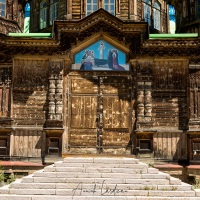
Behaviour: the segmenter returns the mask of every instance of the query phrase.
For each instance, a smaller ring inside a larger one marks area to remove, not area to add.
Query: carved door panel
[[[131,123],[131,108],[130,104],[131,100],[131,79],[128,77],[110,77],[98,76],[92,77],[92,76],[83,78],[79,76],[71,76],[70,80],[69,105],[69,125],[69,145],[71,153],[121,153],[119,151],[125,150],[130,143]]]
[[[80,76],[70,76],[69,89],[69,118],[68,116],[69,124],[69,147],[71,153],[96,153],[97,137],[97,124],[96,121],[97,115],[98,89],[98,79],[88,76],[85,79]]]
[[[128,100],[129,96],[125,96],[121,97],[117,96],[105,96],[107,97],[103,97],[103,120],[102,141],[102,152],[106,153],[107,152],[113,152],[113,149],[115,149],[115,152],[120,151],[125,151],[129,144],[130,138],[130,134],[129,130],[130,126],[130,101],[126,101]]]
[[[100,132],[101,133],[100,137],[101,141],[101,152],[104,153],[118,153],[116,154],[126,153],[130,154],[131,146],[131,141],[130,137],[131,133],[131,115],[132,111],[130,101],[131,103],[131,77],[127,76],[112,76],[108,77],[102,77],[100,83],[100,98],[102,98],[102,101],[99,101],[100,105],[102,108],[102,128]],[[101,126],[98,127],[101,128]]]

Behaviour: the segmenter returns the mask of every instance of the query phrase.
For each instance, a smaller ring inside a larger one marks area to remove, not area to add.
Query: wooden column
[[[63,128],[64,130],[62,136],[62,154],[67,154],[69,150],[69,108],[69,86],[70,88],[69,79],[69,71],[71,67],[72,62],[71,64],[70,58],[69,60],[65,60],[64,68],[63,83],[63,108],[64,106],[63,113]]]
[[[72,0],[68,0],[67,3],[67,20],[73,19],[72,18]]]

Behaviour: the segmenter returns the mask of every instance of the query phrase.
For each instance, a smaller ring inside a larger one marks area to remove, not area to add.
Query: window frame
[[[151,19],[152,9],[151,11],[152,7],[152,1],[150,0],[144,0],[143,3],[144,9],[143,7],[144,15],[144,20],[146,23],[147,21],[150,27],[152,24]]]
[[[87,16],[99,9],[101,7],[105,10],[109,12],[110,13],[115,16],[116,14],[116,1],[114,0],[103,0],[101,6],[98,1],[99,0],[87,0],[86,3],[86,16]]]
[[[116,0],[104,0],[104,9],[110,13],[115,16],[115,11],[116,13],[115,9],[116,11],[115,6],[116,8],[115,1]],[[106,6],[108,6],[108,9],[106,9]],[[113,9],[110,8],[113,6]]]
[[[50,0],[49,11],[49,24],[52,25],[53,24],[53,20],[57,19],[58,18],[58,14],[59,2],[58,0]]]
[[[96,0],[87,0],[86,3],[86,16],[87,16],[99,9],[98,5],[98,1]],[[90,7],[92,8],[88,9],[90,5]],[[96,6],[96,9],[93,7]]]
[[[197,3],[197,18],[200,18],[200,0],[198,0]]]
[[[160,32],[161,28],[161,4],[156,0],[154,1],[153,10],[154,16],[153,14],[154,18],[154,24],[153,24],[155,29],[159,30]]]
[[[6,0],[0,0],[0,17],[6,17]],[[4,4],[4,10],[2,7]],[[4,12],[4,15],[1,14]]]
[[[40,30],[46,28],[47,26],[47,2],[48,1],[44,0],[40,2],[40,7],[39,5],[40,13],[39,19],[40,27],[39,25],[40,29]],[[43,5],[46,4],[46,6]]]

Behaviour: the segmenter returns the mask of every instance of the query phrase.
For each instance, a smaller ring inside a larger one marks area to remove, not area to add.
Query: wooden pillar
[[[144,82],[138,82],[138,86],[137,97],[137,121],[140,122],[144,121]]]
[[[68,0],[67,3],[66,7],[67,5],[67,20],[73,19],[72,18],[72,0]]]
[[[69,86],[70,88],[69,79],[69,72],[71,65],[71,60],[69,59],[65,61],[64,69],[63,84],[63,108],[64,106],[63,113],[63,125],[64,131],[62,135],[62,154],[67,154],[69,150],[69,108]]]
[[[134,20],[136,20],[137,12],[137,0],[129,0],[129,19]]]
[[[11,131],[10,140],[10,149],[9,156],[13,156],[14,142],[14,131]]]
[[[116,0],[116,17],[120,17],[120,0]]]

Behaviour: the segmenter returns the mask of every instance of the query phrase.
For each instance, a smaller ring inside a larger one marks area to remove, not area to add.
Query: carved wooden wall
[[[79,20],[85,18],[87,15],[87,4],[86,0],[71,0],[67,1],[63,0],[59,0],[58,13],[57,21],[58,20]],[[123,20],[127,20],[144,21],[144,13],[143,8],[144,10],[143,1],[141,0],[136,0],[132,1],[126,0],[116,0],[115,3],[115,16]],[[44,30],[40,30],[39,18],[40,12],[40,2],[42,1],[36,0],[38,1],[33,0],[31,2],[30,0],[31,9],[31,13],[30,32],[41,32],[39,31],[46,32],[50,32],[52,31],[52,27],[49,23],[49,15],[47,15],[47,26]],[[159,31],[166,33],[168,32],[168,20],[167,5],[165,1],[163,0],[159,0],[160,6],[161,4],[160,17],[161,28]],[[102,0],[103,1],[98,1],[98,9],[103,8],[104,8],[104,1]],[[152,2],[152,11],[151,9],[152,23],[153,21],[153,15],[154,11],[153,4]],[[47,0],[47,7],[49,6],[49,0]],[[47,13],[48,13],[49,8],[47,8]],[[152,24],[152,30],[154,29]]]
[[[11,156],[28,157],[41,157],[45,147],[45,140],[44,135],[45,135],[42,130],[32,130],[18,129],[16,130],[11,132],[11,150],[10,154]]]
[[[145,60],[140,60],[136,61],[135,66],[136,72],[137,74],[135,78],[136,78],[136,85],[137,105],[137,112],[136,114],[137,118],[137,122],[136,124],[137,130],[147,129],[152,128],[152,72],[153,64],[154,64],[152,60],[148,60],[144,59]]]
[[[160,127],[158,128],[167,127],[183,130],[187,128],[188,115],[187,110],[188,110],[187,103],[187,87],[188,65],[188,61],[184,59],[182,60],[166,60],[155,60],[155,65],[153,68],[153,99],[154,99],[153,106],[153,121],[154,127]]]
[[[43,138],[43,131],[41,131],[46,119],[46,109],[48,78],[48,60],[39,58],[14,58],[13,75],[13,94],[12,113],[13,125],[16,129],[12,131],[11,140],[11,155],[15,156],[36,157],[41,157],[41,148],[45,148],[45,145],[41,145]],[[18,128],[23,126],[23,129]],[[40,131],[37,130],[40,129]]]
[[[43,126],[45,119],[46,103],[47,87],[47,83],[48,63],[46,59],[20,59],[14,59],[13,76],[13,112],[14,126],[22,126],[27,127],[34,126]]]
[[[51,59],[34,57],[24,58],[17,57],[14,59],[13,74],[13,104],[12,108],[13,124],[15,131],[12,131],[11,140],[11,154],[15,156],[27,156],[29,157],[40,156],[44,149],[45,145],[41,145],[41,141],[45,141],[45,135],[41,129],[45,124],[47,128],[64,128],[63,150],[66,146],[70,147],[64,153],[94,153],[98,152],[105,153],[120,153],[130,154],[132,150],[134,136],[132,131],[151,131],[155,132],[153,138],[153,150],[156,158],[177,159],[185,159],[187,154],[186,141],[186,135],[183,131],[187,126],[187,89],[188,61],[184,59],[142,59],[131,61],[131,72],[126,73],[122,72],[113,72],[109,74],[104,72],[70,72],[64,73],[64,66],[66,63],[61,59]],[[197,98],[194,88],[198,88],[198,70],[190,70],[191,106],[196,102],[193,97]],[[11,81],[11,68],[6,66],[2,66],[1,71],[1,84],[10,86]],[[135,127],[135,117],[138,119]],[[67,96],[62,93],[66,90]],[[194,113],[191,117],[195,118]]]
[[[0,19],[0,33],[4,34],[8,35],[7,34],[15,32],[20,32],[23,30],[24,20],[24,16],[22,7],[20,3],[16,0],[10,1],[11,0],[6,0],[5,12],[5,16],[2,16]]]
[[[151,135],[154,130],[155,132],[153,138],[153,145],[152,150],[157,158],[170,159],[187,159],[187,136],[185,131],[188,125],[188,117],[187,92],[188,62],[186,59],[149,59],[145,58],[137,61],[133,64],[137,74],[136,81],[137,105],[137,120],[136,124],[137,136],[138,140],[143,139],[142,131],[146,133],[146,140],[151,140]]]
[[[160,158],[164,159],[175,160],[183,160],[187,159],[187,134],[186,134],[182,132],[157,132],[159,133],[154,133],[153,141],[154,149],[154,154],[155,158],[161,159]]]
[[[50,66],[49,70],[49,74],[48,93],[48,114],[46,126],[49,127],[61,127],[64,125],[62,124],[63,118],[63,70],[64,64],[63,60],[50,60],[49,64]]]
[[[190,69],[189,78],[189,82],[190,90],[189,88],[190,99],[189,104],[190,116],[190,120],[189,125],[190,129],[196,129],[200,128],[200,122],[199,124],[200,118],[200,70],[198,69]]]
[[[69,124],[69,137],[70,152],[90,152],[94,153],[98,152],[101,153],[112,152],[125,153],[129,151],[129,155],[131,150],[131,145],[130,143],[132,130],[131,121],[132,110],[131,103],[131,77],[122,76],[118,77],[113,75],[109,76],[104,74],[92,76],[87,74],[86,72],[82,72],[84,77],[70,75],[69,102],[69,114],[68,118]]]
[[[11,92],[12,74],[12,70],[11,66],[7,66],[3,65],[5,66],[0,66],[0,117],[10,117],[11,111]]]

